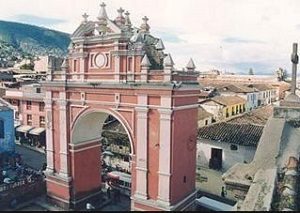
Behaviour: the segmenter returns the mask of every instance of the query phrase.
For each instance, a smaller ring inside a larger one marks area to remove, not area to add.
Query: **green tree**
[[[280,67],[276,72],[277,77],[278,81],[285,81],[286,80],[288,75],[287,74],[287,70],[284,70],[284,69]]]

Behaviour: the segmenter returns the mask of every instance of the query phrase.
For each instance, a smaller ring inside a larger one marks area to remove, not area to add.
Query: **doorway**
[[[222,168],[222,149],[212,148],[211,149],[211,157],[209,161],[209,168],[219,170],[223,169]]]

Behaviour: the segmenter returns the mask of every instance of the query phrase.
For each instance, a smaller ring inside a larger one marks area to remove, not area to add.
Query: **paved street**
[[[20,154],[23,160],[23,162],[34,169],[38,170],[41,169],[42,165],[46,162],[46,155],[41,153],[37,151],[35,151],[17,144],[16,147],[16,152]]]

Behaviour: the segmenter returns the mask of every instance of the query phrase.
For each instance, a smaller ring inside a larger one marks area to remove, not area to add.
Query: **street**
[[[35,151],[17,144],[16,145],[16,152],[20,154],[21,154],[21,158],[23,159],[23,162],[29,166],[34,169],[39,170],[41,169],[43,164],[46,163],[46,155],[41,153],[37,151]]]

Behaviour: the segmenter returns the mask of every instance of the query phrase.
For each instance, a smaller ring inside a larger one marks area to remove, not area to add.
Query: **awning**
[[[42,127],[38,128],[35,128],[29,131],[29,134],[38,135],[39,135],[46,130],[44,129],[46,128],[40,128]]]
[[[30,130],[34,128],[35,127],[24,125],[22,125],[18,127],[17,126],[16,131],[26,133]]]
[[[20,124],[15,123],[14,126],[14,128],[16,128],[20,126]]]

